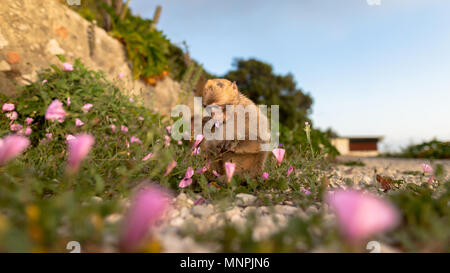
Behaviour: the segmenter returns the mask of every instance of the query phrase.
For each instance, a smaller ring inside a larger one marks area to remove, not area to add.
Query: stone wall
[[[132,71],[127,59],[124,46],[118,41],[110,36],[101,28],[93,26],[68,7],[55,0],[38,1],[34,0],[15,0],[13,1],[2,1],[0,8],[0,92],[7,95],[13,95],[17,94],[16,84],[23,85],[37,79],[37,72],[42,68],[46,68],[53,64],[62,67],[62,64],[55,55],[60,54],[65,55],[69,63],[78,58],[91,69],[104,71],[110,80],[117,80],[118,74],[123,73],[122,84],[127,95],[133,95],[141,97],[144,104],[149,107],[155,107],[163,114],[168,114],[173,106],[180,102],[179,98],[180,88],[179,84],[168,77],[154,86],[146,86],[142,80],[132,81]],[[93,32],[93,46],[89,47],[88,33],[90,28]]]

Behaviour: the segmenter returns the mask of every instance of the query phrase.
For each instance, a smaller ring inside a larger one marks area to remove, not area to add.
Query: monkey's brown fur
[[[236,113],[232,116],[224,114],[223,124],[224,136],[226,124],[232,117],[234,120],[234,140],[204,140],[201,145],[201,150],[206,153],[207,159],[212,162],[210,170],[217,170],[220,174],[225,174],[224,162],[231,162],[236,164],[236,169],[235,174],[247,173],[251,177],[257,177],[262,175],[268,152],[261,150],[261,144],[270,142],[262,140],[258,133],[256,140],[249,140],[250,135],[256,136],[256,132],[250,132],[249,127],[249,115],[245,114],[245,140],[237,140],[237,117]],[[205,85],[202,96],[203,105],[208,106],[215,105],[221,107],[225,113],[227,105],[241,105],[244,107],[251,105],[255,106],[257,116],[258,120],[256,126],[258,132],[261,122],[267,122],[267,118],[259,110],[251,100],[239,92],[236,84],[224,79],[216,79],[212,80],[208,80]],[[222,176],[221,180],[225,180]]]

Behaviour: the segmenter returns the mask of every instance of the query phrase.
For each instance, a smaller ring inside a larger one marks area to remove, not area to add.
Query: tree
[[[292,74],[282,75],[275,74],[271,65],[255,59],[236,59],[233,65],[235,69],[228,72],[224,77],[229,80],[236,82],[241,92],[246,95],[257,104],[274,105],[279,105],[280,113],[280,122],[286,126],[291,127],[298,125],[302,126],[305,121],[309,120],[308,117],[313,101],[310,95],[304,93],[301,89],[297,88],[297,85]]]

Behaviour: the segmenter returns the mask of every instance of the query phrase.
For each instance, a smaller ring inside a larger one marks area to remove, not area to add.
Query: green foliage
[[[400,157],[413,158],[418,158],[441,159],[450,159],[450,141],[445,142],[436,140],[431,140],[433,141],[426,142],[419,144],[415,145],[411,145],[403,149],[400,153],[396,154],[387,154],[390,156]]]
[[[237,59],[234,64],[235,69],[227,73],[224,77],[231,81],[236,81],[240,91],[246,95],[257,104],[274,105],[279,105],[280,109],[280,119],[283,124],[290,128],[297,124],[302,124],[308,120],[308,116],[313,100],[309,94],[305,94],[302,90],[298,88],[296,83],[292,74],[282,75],[275,74],[271,65],[255,59],[251,59],[245,60],[241,59]]]

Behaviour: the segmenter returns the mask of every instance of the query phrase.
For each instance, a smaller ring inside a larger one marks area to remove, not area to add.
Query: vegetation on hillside
[[[422,144],[412,144],[404,148],[402,148],[400,152],[394,153],[387,153],[381,155],[383,156],[391,157],[414,158],[440,159],[450,159],[450,142],[448,141],[431,140],[431,141],[420,143]]]

